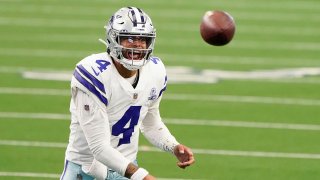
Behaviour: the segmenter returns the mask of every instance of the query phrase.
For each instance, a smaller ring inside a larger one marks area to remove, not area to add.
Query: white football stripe
[[[225,95],[213,95],[191,94],[181,94],[167,93],[163,98],[167,100],[191,101],[202,101],[223,102],[244,103],[267,104],[291,105],[298,106],[320,106],[320,100],[313,99],[295,98],[282,98],[274,97],[252,96],[247,96]],[[47,95],[66,96],[70,96],[70,90],[50,89],[28,88],[18,88],[0,87],[0,94],[14,94],[37,95]]]
[[[212,126],[216,126],[237,127],[255,128],[276,129],[280,129],[301,130],[312,130],[319,131],[320,129],[320,125],[310,124],[301,124],[281,123],[273,123],[259,122],[239,121],[218,120],[206,120],[186,119],[173,119],[165,118],[164,121],[168,124],[190,125],[195,125]]]
[[[268,97],[248,96],[244,96],[222,95],[210,95],[188,94],[171,94],[167,93],[163,98],[165,99],[172,100],[193,101],[205,101],[226,102],[243,103],[247,103],[268,104],[290,105],[312,106],[319,106],[320,104],[320,100],[311,99],[293,98],[286,98]]]
[[[70,120],[71,116],[68,114],[49,113],[30,113],[12,112],[0,112],[0,118],[9,118],[26,119],[40,119],[57,120]]]
[[[1,55],[12,56],[19,56],[38,57],[61,57],[66,58],[71,57],[75,58],[76,57],[83,57],[87,55],[84,51],[70,50],[49,49],[35,49],[17,48],[0,48],[1,54]]]
[[[220,6],[237,7],[239,9],[247,8],[251,9],[255,9],[259,8],[268,9],[270,8],[278,10],[289,10],[291,11],[295,9],[298,10],[320,10],[320,7],[315,5],[315,2],[311,1],[298,1],[294,3],[290,2],[291,1],[285,2],[281,2],[281,6],[279,6],[279,2],[275,1],[273,2],[271,1],[267,3],[261,2],[263,3],[243,3],[243,1],[218,1],[214,3],[216,6]],[[66,6],[63,4],[59,3],[47,5],[40,5],[36,2],[29,2],[25,4],[23,10],[25,8],[31,8],[32,11],[39,10],[39,6],[43,9],[51,8],[48,12],[57,12],[56,9],[59,8],[68,8],[64,11],[72,11],[74,7],[72,6]],[[90,16],[97,11],[97,7],[86,6],[89,2],[92,6],[92,3],[88,1],[88,3],[77,3],[79,7],[84,6],[87,8],[81,8],[75,12],[80,12],[80,14],[85,10],[85,12],[91,12]],[[145,1],[144,4],[153,5],[153,6],[162,5],[167,5],[165,1]],[[188,7],[194,7],[194,1],[184,1],[183,4]],[[181,7],[181,1],[171,1],[170,4],[172,6],[177,6]],[[25,2],[25,0],[0,0],[0,2]],[[114,10],[114,8],[108,9],[108,7],[101,6],[104,13],[102,14],[105,15],[105,10]],[[155,9],[155,12],[163,12],[167,12],[160,8],[159,10]],[[103,1],[95,1],[94,5],[95,4],[103,3]],[[10,8],[11,7],[4,7],[0,6],[4,9]],[[41,0],[46,1],[52,2],[52,0]],[[211,5],[210,0],[208,4]],[[11,8],[16,9],[15,6]],[[91,9],[88,11],[85,9]],[[177,9],[172,9],[173,11]],[[268,14],[273,14],[273,12]]]
[[[193,152],[196,154],[215,155],[234,156],[259,157],[272,158],[284,158],[305,159],[320,159],[320,154],[297,153],[272,152],[248,151],[238,151],[230,150],[210,149],[193,149]],[[49,142],[27,141],[2,140],[0,140],[0,146],[28,146],[33,147],[54,148],[66,148],[67,144],[65,143]],[[141,151],[150,152],[162,152],[158,149],[150,146],[139,146],[139,150]]]
[[[116,9],[106,7],[102,9],[97,7],[78,8],[77,11],[74,11],[72,6],[63,6],[58,4],[42,5],[29,3],[24,5],[23,9],[19,9],[19,12],[24,14],[28,13],[33,14],[36,12],[43,14],[48,14],[53,15],[57,13],[67,15],[78,15],[79,17],[84,16],[91,16],[94,14],[98,17],[98,15],[105,16],[107,11],[113,12]],[[298,21],[305,21],[305,17],[299,13],[291,12],[275,12],[271,13],[268,11],[241,11],[234,9],[231,14],[237,17],[237,19],[254,20],[262,20],[266,21],[270,20],[275,21],[283,21],[287,22]],[[180,22],[181,24],[181,19],[194,19],[194,25],[197,21],[204,13],[205,12],[190,8],[183,13],[177,13],[176,9],[168,8],[166,9],[153,9],[152,18],[170,18],[174,22]],[[293,3],[286,5],[281,6],[271,5],[272,10],[279,9],[289,9],[292,11],[293,8],[299,9],[299,12],[306,10],[311,10],[315,11],[318,9],[316,5],[311,6],[305,2],[303,2],[298,6],[299,3]],[[241,5],[243,8],[248,8],[252,7],[261,8],[262,5],[265,9],[266,4],[253,3],[251,6],[247,3],[245,7],[242,3],[233,3],[228,6],[236,6],[238,9]],[[10,6],[5,8],[5,6],[0,8],[2,11],[9,12],[15,11],[18,9],[14,6]],[[313,22],[318,22],[319,20],[316,15],[310,13],[308,21]],[[158,4],[154,1],[150,3],[153,5]],[[175,4],[177,6],[182,6],[179,4]],[[170,4],[174,5],[174,1]],[[183,4],[186,5],[187,2]],[[81,7],[81,4],[78,5]],[[295,25],[294,23],[291,25]],[[59,9],[59,11],[56,10]]]
[[[54,148],[66,148],[67,146],[67,144],[65,143],[52,142],[48,142],[30,141],[24,141],[6,140],[0,140],[0,145],[15,146],[19,146],[36,147]]]
[[[173,54],[159,53],[155,55],[165,59],[169,59],[173,61],[184,62],[190,62],[195,63],[195,62],[212,64],[216,63],[223,64],[246,64],[251,65],[249,64],[256,65],[281,65],[285,66],[289,64],[299,66],[318,66],[319,62],[315,59],[310,59],[305,58],[303,62],[297,58],[289,58],[291,59],[280,57],[282,58],[266,57],[247,57],[245,56],[236,58],[232,56],[222,56],[208,55],[186,54]],[[88,55],[84,51],[72,50],[50,49],[44,49],[36,48],[38,49],[15,48],[0,48],[1,55],[18,57],[16,56],[40,57],[58,57],[65,58],[74,57],[72,58],[78,57],[82,58]],[[94,52],[88,52],[91,53],[96,53]]]
[[[235,80],[254,81],[260,81],[276,83],[311,84],[319,84],[320,80],[314,79],[290,78],[285,78],[286,75],[283,73],[287,73],[287,76],[295,76],[297,77],[307,75],[309,76],[319,74],[319,68],[294,68],[290,69],[287,69],[287,72],[285,72],[286,68],[282,73],[280,69],[272,70],[241,72],[243,76]],[[27,67],[18,67],[0,66],[0,73],[22,73],[23,77],[30,79],[53,80],[68,81],[71,79],[72,70],[57,71],[53,69],[38,69],[31,71],[27,71]],[[187,79],[182,73],[193,73],[192,71],[180,73],[177,69],[182,68],[186,69],[188,67],[167,67],[168,73],[169,74],[171,73],[170,78],[172,82],[172,75],[175,80],[176,81],[172,83],[179,83],[183,81],[188,82],[214,83],[218,81],[212,77],[215,75],[211,74],[212,78],[202,78],[203,75],[210,76],[210,71],[213,72],[216,70],[206,70],[204,74],[196,74],[191,76],[192,79]],[[224,77],[231,79],[235,77],[237,71],[221,71],[221,75],[227,75],[231,77]],[[256,79],[252,76],[259,74],[260,72],[260,77],[256,78],[266,78],[264,79]],[[276,72],[272,76],[268,77],[268,72],[269,74],[273,71]],[[255,60],[258,64],[263,61]],[[226,63],[233,63],[231,61],[226,60]],[[267,72],[266,74],[262,74],[263,72]],[[252,64],[253,62],[247,62]],[[223,76],[218,78],[224,78]],[[214,60],[211,62],[215,62]],[[250,72],[252,73],[250,76]]]
[[[28,177],[45,178],[53,178],[55,179],[60,178],[60,174],[41,173],[25,172],[0,172],[0,178],[1,176],[6,177]]]
[[[193,149],[192,151],[196,154],[216,155],[233,156],[237,156],[256,157],[275,158],[288,158],[307,159],[320,159],[320,154],[315,154],[297,153],[293,153],[273,152],[269,152],[249,151],[241,151],[225,150],[205,149]],[[140,146],[139,149],[140,151],[153,152],[157,152],[160,151],[156,148],[149,146]]]
[[[49,95],[66,96],[70,96],[71,94],[72,93],[68,90],[60,89],[49,89],[31,88],[17,88],[1,87],[0,90],[0,94],[17,94],[34,95]]]
[[[1,172],[0,170],[0,178],[1,176],[4,177],[27,177],[44,178],[51,178],[55,179],[60,178],[61,174],[44,173],[25,172]],[[188,180],[186,179],[181,179],[165,178],[158,178],[156,179],[163,180]]]
[[[241,121],[219,120],[212,120],[190,119],[182,119],[164,118],[164,122],[167,124],[189,125],[206,126],[212,126],[235,127],[255,128],[274,129],[282,129],[295,130],[320,131],[320,125],[312,124],[303,124],[281,123],[275,123],[259,122]],[[0,112],[0,118],[6,119],[4,118],[25,119],[37,119],[60,120],[70,120],[70,115],[68,114],[41,113],[29,113],[7,112]]]

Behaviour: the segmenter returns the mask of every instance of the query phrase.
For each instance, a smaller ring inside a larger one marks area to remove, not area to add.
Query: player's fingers
[[[180,154],[177,156],[180,162],[187,162],[191,164],[194,162],[194,158],[193,153],[189,150],[186,149],[185,153],[184,154]]]
[[[185,152],[185,147],[183,145],[179,145],[178,147],[178,151],[180,154],[184,154]]]
[[[195,162],[195,160],[192,156],[188,161],[182,162],[178,162],[177,164],[179,167],[184,169],[185,168],[188,166],[189,166]]]
[[[193,151],[192,153],[191,149],[187,148],[185,148],[185,153],[186,153],[193,156]]]
[[[188,162],[194,163],[195,161],[195,159],[193,155],[190,155],[189,157],[189,161]]]
[[[192,152],[188,149],[184,152],[186,152],[184,156],[184,162],[187,162],[192,164],[195,160]]]
[[[178,161],[177,166],[183,169],[185,169],[186,166],[184,165],[180,162],[179,163]]]
[[[188,166],[189,166],[191,165],[187,163],[183,163],[179,162],[177,164],[179,167],[184,169]]]
[[[189,157],[188,161],[182,162],[183,164],[190,165],[194,163],[195,161],[194,157],[192,156],[190,157]]]

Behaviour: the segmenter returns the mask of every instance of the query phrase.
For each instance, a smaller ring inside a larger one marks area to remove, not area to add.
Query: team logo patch
[[[152,88],[150,92],[150,97],[149,95],[148,100],[155,100],[157,97],[156,93],[157,94],[156,92],[156,88]]]
[[[85,111],[89,111],[90,109],[89,105],[84,105],[84,109]]]

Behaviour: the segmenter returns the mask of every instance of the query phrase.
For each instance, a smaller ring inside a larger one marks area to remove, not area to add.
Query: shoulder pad
[[[106,95],[106,91],[105,87],[103,83],[103,78],[101,74],[106,70],[108,69],[108,67],[111,63],[111,62],[105,59],[100,58],[99,59],[97,55],[93,55],[84,59],[78,63],[75,69],[73,74],[76,82],[72,82],[72,85],[77,87],[87,92],[94,94],[103,104],[107,105],[108,101]]]

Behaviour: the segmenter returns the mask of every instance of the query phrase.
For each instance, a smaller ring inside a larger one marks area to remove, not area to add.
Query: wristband
[[[150,173],[146,170],[142,168],[139,168],[131,177],[130,179],[133,180],[141,180]]]

